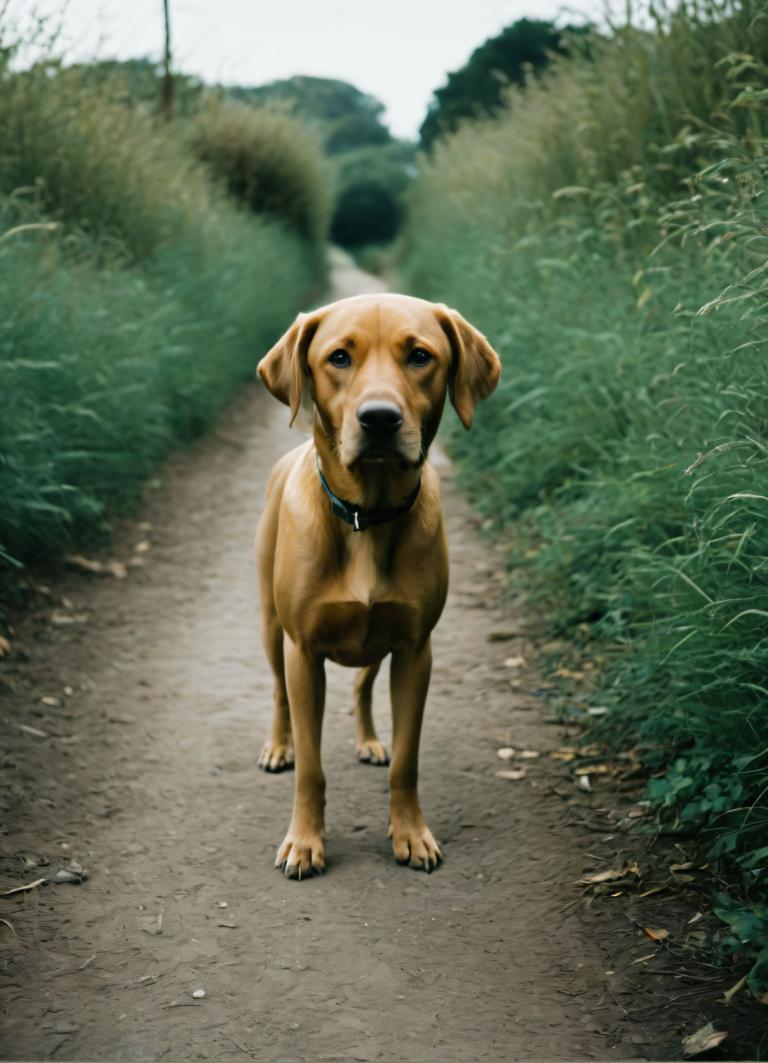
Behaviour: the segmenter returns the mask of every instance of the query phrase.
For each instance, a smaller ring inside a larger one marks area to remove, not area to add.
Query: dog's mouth
[[[352,470],[374,467],[388,467],[399,470],[405,470],[417,468],[422,464],[426,449],[419,431],[408,430],[387,436],[359,433],[348,442],[352,444],[345,446],[343,433],[340,441],[339,454],[343,464]]]

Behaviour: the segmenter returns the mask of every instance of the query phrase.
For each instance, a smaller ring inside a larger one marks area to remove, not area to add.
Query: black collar
[[[318,471],[322,488],[328,496],[331,502],[331,512],[354,528],[356,532],[363,531],[369,528],[386,524],[403,515],[410,510],[419,493],[421,485],[420,480],[401,506],[392,508],[374,509],[364,509],[349,502],[338,498],[331,489],[321,470],[318,461]]]

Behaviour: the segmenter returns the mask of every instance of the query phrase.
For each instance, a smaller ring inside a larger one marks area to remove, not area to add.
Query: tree
[[[256,87],[232,87],[227,89],[227,94],[240,101],[260,104],[270,101],[280,101],[317,126],[323,139],[326,152],[331,155],[367,146],[388,144],[393,139],[382,119],[385,107],[379,100],[342,81],[308,76],[297,76]]]
[[[502,106],[505,87],[510,84],[524,85],[528,77],[538,73],[550,63],[553,54],[566,54],[570,46],[570,34],[588,34],[588,27],[558,29],[552,22],[523,18],[507,27],[496,36],[487,40],[474,51],[463,68],[448,74],[446,85],[436,90],[420,130],[421,146],[428,149],[438,137],[454,130],[462,120],[491,114]]]

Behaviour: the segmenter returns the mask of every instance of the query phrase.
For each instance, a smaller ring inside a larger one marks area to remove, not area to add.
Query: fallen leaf
[[[522,769],[502,770],[495,773],[496,777],[513,781],[518,781],[524,778],[527,774],[526,769],[520,768]]]
[[[593,764],[595,765],[577,767],[573,769],[575,775],[602,774],[615,774],[617,769],[613,766],[608,764]]]
[[[551,758],[564,761],[568,762],[576,758],[577,752],[573,747],[563,747],[549,753]]]
[[[103,570],[103,566],[101,562],[97,560],[87,558],[81,555],[69,555],[66,559],[71,566],[94,574],[101,574]]]
[[[587,792],[591,792],[592,788],[590,780],[588,775],[580,775],[577,779],[577,784],[579,788]]]
[[[643,933],[650,939],[654,941],[663,941],[669,938],[670,934],[669,930],[662,928],[655,929],[648,927],[643,927]]]
[[[703,912],[699,911],[692,916],[688,921],[688,925],[694,924],[701,920],[704,916]]]
[[[54,884],[61,884],[65,883],[80,884],[88,877],[87,871],[80,869],[79,865],[61,869],[56,873],[51,880]]]
[[[656,956],[656,952],[652,954],[648,954],[637,958],[628,965],[631,966],[644,962],[646,962]]]
[[[12,650],[10,641],[6,638],[0,635],[0,657],[9,656]]]
[[[504,659],[504,666],[511,669],[515,669],[521,667],[525,664],[525,659],[521,656],[512,656]]]
[[[744,974],[731,988],[731,989],[723,993],[723,1003],[728,1005],[736,994],[745,986],[748,977]]]
[[[683,862],[669,865],[669,870],[674,873],[676,872],[688,870],[694,867],[693,862]]]
[[[584,679],[584,672],[572,670],[566,667],[559,667],[553,674],[558,677],[573,679],[578,681]]]
[[[640,868],[635,863],[620,870],[612,869],[607,869],[603,871],[591,873],[583,877],[579,881],[580,884],[596,884],[606,882],[616,881],[622,879],[631,874],[640,876]]]
[[[45,704],[46,706],[53,707],[57,707],[61,705],[59,699],[53,696],[44,696],[40,698],[41,703]]]
[[[712,1023],[708,1023],[694,1033],[684,1038],[682,1042],[683,1054],[687,1057],[695,1056],[712,1049],[721,1044],[728,1036],[727,1031],[716,1031]]]
[[[66,558],[70,565],[84,571],[98,575],[110,575],[118,579],[124,579],[127,575],[127,568],[124,563],[116,560],[101,561],[87,558],[81,555],[71,555]]]
[[[138,554],[148,552],[151,548],[151,544],[148,540],[143,540],[134,547],[134,552]]]
[[[59,626],[71,625],[85,623],[88,619],[88,615],[84,613],[68,613],[63,610],[54,610],[51,614],[50,619],[53,624]]]
[[[658,884],[653,886],[647,890],[637,895],[641,898],[653,895],[653,894],[664,891],[668,887],[664,884]]]
[[[540,752],[533,750],[524,750],[520,752],[519,756],[524,759],[535,759],[540,757]]]
[[[497,749],[497,757],[505,761],[513,759],[515,755],[515,750],[510,747],[504,747]]]
[[[29,725],[23,724],[17,724],[18,729],[35,737],[41,738],[45,738],[49,737],[47,733]]]
[[[28,884],[10,889],[3,892],[1,896],[11,896],[20,893],[29,891],[38,887],[45,883],[47,879],[43,877]]]

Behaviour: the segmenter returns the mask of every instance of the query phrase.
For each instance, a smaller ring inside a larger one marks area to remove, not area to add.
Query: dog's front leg
[[[431,646],[429,639],[415,651],[393,651],[391,664],[390,681],[393,727],[393,751],[389,775],[390,797],[390,821],[389,832],[397,861],[429,872],[442,861],[442,853],[422,815],[418,795],[418,758],[421,727],[431,670]]]
[[[314,873],[321,873],[325,868],[323,839],[324,829],[325,779],[322,769],[320,747],[325,695],[325,671],[323,659],[285,638],[285,670],[294,746],[296,771],[294,803],[291,821],[287,834],[278,850],[275,866],[282,869],[287,877],[300,879]]]

